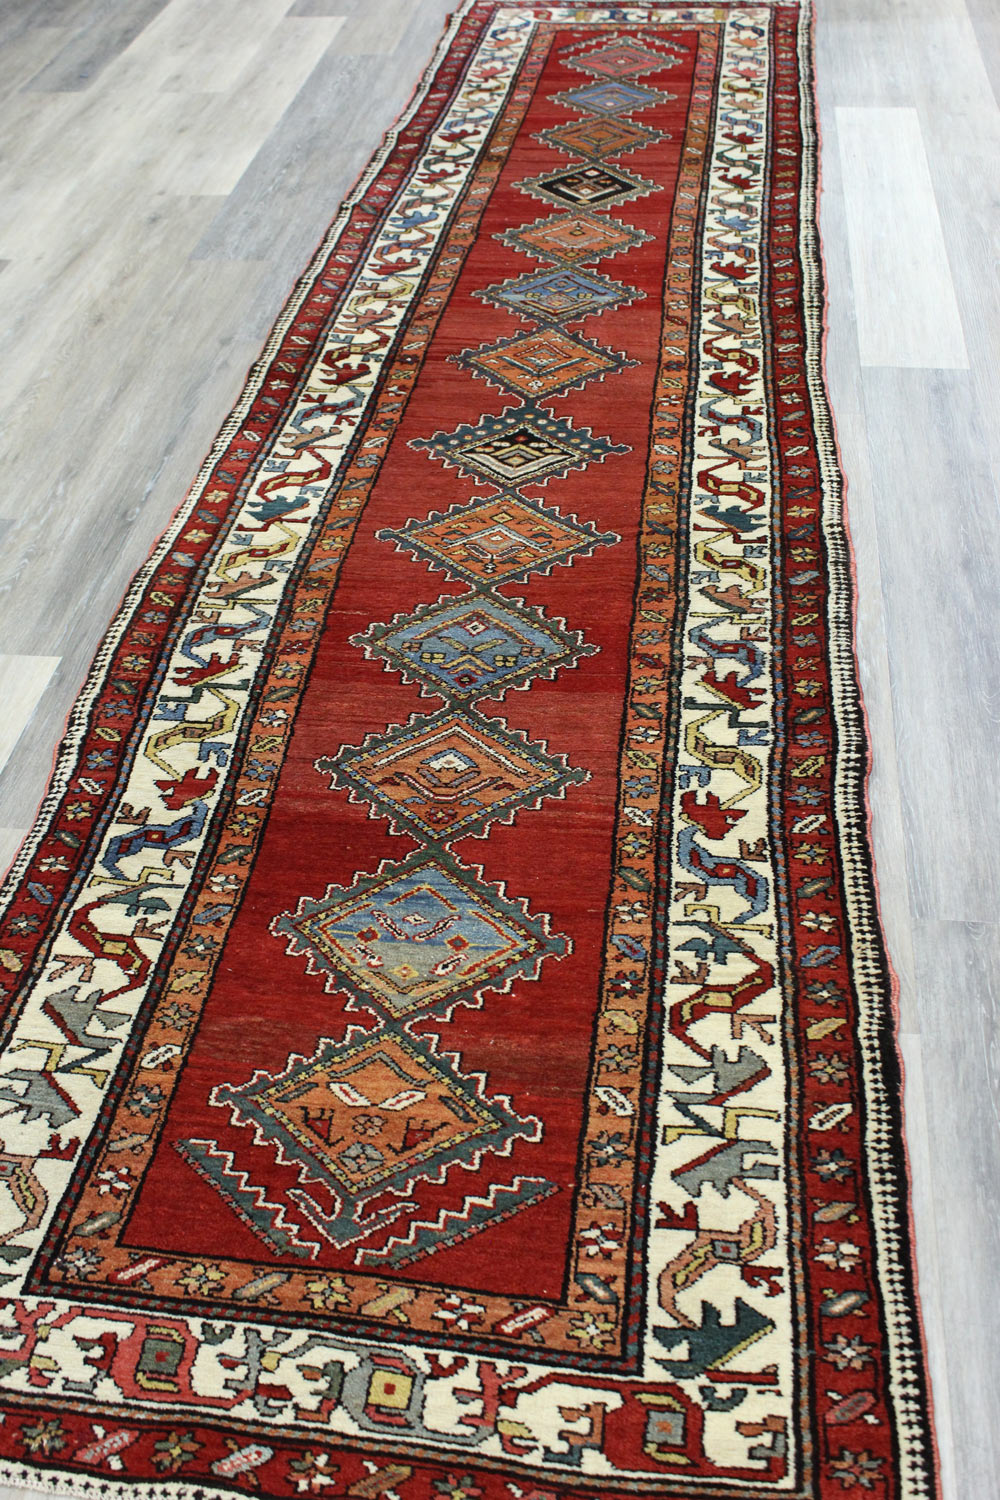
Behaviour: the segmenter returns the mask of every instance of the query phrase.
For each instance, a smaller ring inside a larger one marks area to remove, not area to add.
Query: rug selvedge
[[[13,1126],[3,1170],[17,1222],[0,1243],[10,1318],[0,1346],[11,1460],[285,1492],[422,1495],[675,1494],[933,1494],[925,1428],[885,1361],[887,1306],[897,1342],[909,1311],[875,1265],[836,837],[819,476],[800,317],[800,17],[793,7],[653,8],[620,8],[531,7],[471,7],[456,27],[472,65],[444,64],[290,324],[284,348],[145,592],[91,703],[82,761],[6,912],[0,959],[15,998],[0,1087]],[[273,913],[275,963],[299,963],[347,999],[358,1023],[268,1073],[219,1078],[211,1102],[258,1146],[245,1157],[213,1137],[179,1142],[178,1154],[261,1242],[256,1266],[132,1251],[114,1241],[175,1082],[264,821],[338,569],[469,243],[556,36],[582,81],[554,96],[568,121],[542,133],[566,161],[517,182],[526,212],[499,236],[531,269],[476,293],[525,321],[505,338],[462,350],[456,364],[484,393],[481,421],[422,435],[410,446],[455,475],[456,502],[377,533],[377,542],[426,569],[429,593],[416,610],[368,622],[354,647],[438,701],[316,761],[328,787],[408,839],[397,859]],[[627,224],[629,206],[655,191],[642,157],[662,136],[642,118],[694,46],[687,137],[674,199],[621,759],[617,844],[567,1300],[563,1305],[391,1281],[402,1270],[529,1212],[561,1190],[544,1173],[500,1172],[517,1141],[544,1145],[544,1127],[423,1028],[558,966],[575,941],[452,845],[584,794],[592,768],[493,713],[601,652],[593,621],[556,619],[531,600],[534,579],[593,567],[618,534],[557,506],[564,476],[625,453],[613,425],[590,429],[550,409],[554,396],[613,382],[630,361],[577,318],[645,296],[628,282],[628,255],[651,237]],[[351,1248],[361,1275],[275,1267],[275,1255],[313,1261],[323,1241]],[[493,1156],[497,1174],[429,1213],[421,1184],[456,1182]],[[137,718],[165,628],[176,642],[148,724]],[[284,1200],[252,1173],[261,1153],[299,1175]],[[359,768],[416,746],[411,766],[376,789]],[[454,80],[458,90],[421,161],[416,146]],[[363,262],[338,309],[330,267]],[[462,476],[493,491],[459,504]],[[449,734],[436,764],[419,747]],[[693,278],[701,321],[688,334]]]

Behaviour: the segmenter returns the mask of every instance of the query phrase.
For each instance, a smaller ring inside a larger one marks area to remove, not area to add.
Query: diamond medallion
[[[597,545],[612,545],[621,540],[616,533],[599,533],[589,524],[561,516],[557,510],[515,493],[457,505],[444,514],[434,513],[422,520],[411,520],[402,528],[377,533],[379,540],[394,540],[400,549],[410,551],[436,569],[469,583],[522,581],[532,574],[547,574],[554,565],[592,554]]]
[[[602,158],[642,148],[664,138],[663,133],[648,126],[621,118],[602,116],[578,119],[542,132],[536,137],[539,141],[570,153]]]
[[[331,776],[331,786],[348,789],[353,800],[370,803],[374,814],[391,819],[392,831],[424,839],[448,842],[470,836],[483,836],[494,823],[511,822],[518,811],[538,807],[545,797],[564,795],[567,785],[585,783],[589,773],[570,767],[565,759],[496,718],[485,717],[469,707],[461,711],[446,708],[431,716],[414,715],[407,725],[368,736],[361,748],[346,746],[316,762],[317,769]]]
[[[654,191],[662,191],[656,184],[627,172],[621,168],[612,168],[602,164],[585,163],[535,177],[516,184],[521,189],[560,207],[579,208],[605,207],[615,204],[621,204]]]
[[[528,399],[546,397],[572,389],[579,389],[590,380],[632,366],[635,362],[594,343],[556,328],[516,336],[477,350],[467,350],[454,358],[456,362],[470,369],[500,388],[512,389]]]
[[[573,264],[593,261],[617,255],[649,241],[653,236],[612,218],[591,214],[573,214],[567,213],[540,219],[531,224],[502,232],[495,237],[510,247],[529,255]]]
[[[596,653],[597,647],[583,644],[582,634],[567,631],[561,623],[547,618],[539,608],[524,605],[522,601],[470,594],[461,598],[444,598],[433,603],[420,605],[409,615],[396,617],[391,623],[372,623],[364,633],[351,638],[371,657],[383,657],[388,669],[400,671],[405,680],[418,682],[424,695],[464,702],[480,698],[500,699],[512,688],[522,687],[537,677],[552,677],[561,666],[573,666],[580,657]]]
[[[554,96],[554,102],[570,108],[591,111],[611,115],[647,108],[656,103],[663,102],[666,96],[658,91],[633,83],[625,83],[614,81],[603,81],[585,85]]]
[[[595,51],[582,53],[568,59],[569,66],[607,78],[621,79],[678,65],[677,58],[655,52],[629,38],[623,38]]]
[[[547,919],[529,916],[523,904],[505,899],[501,889],[483,881],[477,868],[466,867],[442,851],[418,849],[401,864],[384,863],[377,876],[358,876],[350,887],[330,886],[320,900],[301,899],[295,913],[282,913],[271,923],[272,934],[286,940],[289,955],[306,958],[308,973],[323,975],[328,991],[341,990],[385,1020],[419,1013],[449,1011],[456,1004],[476,1004],[484,990],[506,990],[515,977],[534,977],[544,957],[568,952],[567,938],[549,935]]]
[[[537,1141],[541,1129],[536,1118],[516,1116],[503,1096],[489,1097],[481,1075],[460,1073],[456,1059],[436,1056],[433,1039],[415,1038],[395,1026],[383,1026],[373,1034],[351,1027],[342,1043],[323,1038],[311,1057],[292,1055],[280,1073],[258,1071],[247,1084],[216,1086],[210,1103],[230,1109],[234,1126],[253,1128],[255,1148],[268,1147],[280,1165],[298,1167],[300,1186],[287,1189],[287,1197],[329,1243],[343,1248],[380,1232],[418,1207],[406,1198],[420,1181],[442,1182],[453,1167],[476,1168],[485,1153],[508,1155],[514,1140]],[[195,1146],[203,1158],[216,1142],[181,1142],[188,1155]]]
[[[560,268],[529,273],[487,288],[477,295],[541,323],[569,323],[644,298],[645,294],[636,288],[627,287],[602,274],[574,268]]]
[[[546,481],[610,456],[629,452],[626,445],[612,444],[609,439],[595,438],[588,428],[577,428],[567,419],[554,417],[542,409],[510,408],[498,415],[484,416],[476,426],[464,424],[450,432],[438,432],[428,439],[413,438],[409,446],[421,450],[468,475],[494,484],[499,488]]]

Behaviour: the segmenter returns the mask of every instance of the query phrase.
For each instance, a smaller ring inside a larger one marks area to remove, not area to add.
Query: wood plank
[[[134,0],[126,9],[115,3],[106,3],[91,10],[81,28],[75,29],[65,44],[25,85],[26,90],[43,92],[79,91],[89,88],[109,62],[129,46],[170,0]]]
[[[1000,617],[996,609],[996,579],[1000,574],[1000,510],[982,445],[980,418],[968,373],[880,369],[863,372],[890,674],[912,904],[916,917],[955,920],[993,920],[1000,881],[1000,799],[987,790],[996,758],[995,668],[1000,655]]]
[[[418,0],[385,0],[378,8],[359,7],[352,14],[343,34],[341,48],[343,55],[386,56],[397,49],[417,9]]]
[[[825,14],[823,23],[817,28],[817,83],[829,99],[827,118],[832,118],[833,100],[839,107],[912,107],[916,105],[907,49],[902,35],[903,23],[896,12],[879,7],[869,7],[865,15],[844,17],[845,6],[838,4],[835,10]],[[829,138],[824,134],[824,174],[834,153]]]
[[[916,1237],[917,1289],[926,1344],[928,1371],[934,1399],[934,1421],[944,1494],[950,1496],[958,1493],[958,1461],[954,1443],[947,1352],[949,1342],[944,1305],[947,1298],[945,1282],[952,1258],[949,1242],[935,1214],[934,1148],[926,1096],[924,1045],[920,1033],[903,1030],[898,1039],[905,1079],[904,1122],[908,1151],[913,1221],[920,1228]],[[929,1065],[936,1069],[939,1061],[934,1057]]]
[[[1000,13],[990,0],[968,0],[968,10],[976,38],[977,47],[990,80],[995,100],[1000,104]]]
[[[995,1354],[1000,1343],[1000,1301],[996,1296],[996,1269],[1000,1261],[1000,1215],[997,1211],[997,1189],[1000,1182],[1000,1121],[996,1104],[1000,1090],[1000,932],[996,924],[919,923],[915,931],[921,1011],[921,1030],[931,1195],[917,1230],[929,1239],[935,1223],[944,1243],[938,1288],[942,1318],[935,1364],[947,1366],[941,1392],[947,1391],[954,1471],[945,1500],[993,1496],[1000,1471],[1000,1432],[995,1417],[1000,1408],[1000,1368]]]
[[[195,93],[226,93],[233,89],[252,58],[258,54],[268,34],[285,18],[289,0],[215,0],[207,7],[202,0],[172,0],[117,59],[105,75],[111,86],[121,87],[141,77],[147,89]]]
[[[5,16],[0,15],[0,101],[4,101],[24,88],[25,81],[42,68],[66,45],[68,28],[55,24],[30,26],[26,24],[16,32],[10,25],[12,7]]]
[[[59,656],[7,654],[0,654],[0,700],[3,704],[3,713],[0,717],[0,772],[6,764],[60,662]]]
[[[179,196],[204,195],[224,197],[230,194],[324,55],[344,21],[342,17],[322,17],[284,21],[268,34],[266,43],[247,65],[231,93],[205,95],[196,107],[197,128],[188,131],[186,150],[165,153],[154,166],[150,186]]]
[[[836,107],[839,148],[844,172],[847,227],[862,366],[890,366],[916,368],[967,368],[968,358],[917,113],[912,109]]]
[[[335,16],[346,16],[357,8],[358,0],[295,0],[288,12],[288,17]]]
[[[452,0],[423,0],[394,53],[374,63],[371,57],[342,53],[343,30],[320,61],[220,211],[194,253],[199,258],[245,258],[304,264],[375,148],[383,132],[391,126],[409,96],[420,71],[428,64]],[[332,153],[329,145],[330,121],[337,120],[337,149]]]
[[[858,666],[873,748],[869,788],[872,818],[872,834],[881,910],[889,954],[899,978],[904,1028],[910,1024],[915,982],[911,931],[910,896],[886,637],[875,494],[868,454],[868,433],[859,360],[856,322],[850,292],[851,285],[840,159],[836,143],[836,118],[832,117],[826,139],[826,166],[823,179],[821,227],[825,242],[829,293],[829,332],[827,348],[827,378],[846,483],[846,510],[853,548],[857,590],[856,621]],[[834,115],[830,95],[835,81],[823,76],[821,100]]]
[[[909,62],[936,200],[938,205],[977,396],[983,419],[983,438],[990,454],[994,480],[1000,487],[1000,387],[995,377],[996,352],[1000,339],[1000,278],[997,274],[998,217],[996,195],[988,189],[1000,162],[1000,113],[973,26],[964,12],[960,18],[921,23],[908,38]]]
[[[30,830],[28,827],[11,828],[7,827],[0,827],[0,880],[8,872],[15,858],[20,847]]]

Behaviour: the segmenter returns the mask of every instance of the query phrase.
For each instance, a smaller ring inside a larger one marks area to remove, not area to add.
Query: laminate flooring
[[[888,943],[897,970],[919,1268],[946,1500],[993,1500],[1000,1495],[1000,984],[998,729],[1000,528],[998,524],[1000,283],[997,276],[1000,19],[994,0],[817,0],[818,91],[824,140],[822,222],[829,283],[828,379],[840,437],[859,580],[859,665],[871,724],[873,833]],[[34,816],[67,713],[119,598],[185,492],[281,305],[342,199],[427,64],[451,0],[43,0],[5,0],[0,12],[0,860],[8,864]]]

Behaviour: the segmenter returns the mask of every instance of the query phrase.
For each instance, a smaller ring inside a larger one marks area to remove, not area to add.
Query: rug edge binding
[[[846,496],[847,488],[827,382],[827,280],[820,225],[821,143],[815,80],[815,6],[804,4],[799,26],[799,67],[802,86],[801,121],[804,145],[799,248],[803,274],[807,377],[820,469],[822,527],[829,571],[828,625],[836,739],[834,809],[849,921],[852,970],[860,1005],[860,1038],[864,1072],[865,1144],[880,1288],[885,1306],[902,1494],[908,1500],[934,1500],[940,1492],[940,1475],[913,1235],[911,1170],[906,1147],[902,1052],[899,1045],[898,978],[887,949],[875,863],[869,790],[872,750],[857,653],[857,578]],[[898,1099],[886,1084],[893,1076],[899,1080]],[[895,1165],[892,1175],[884,1171],[887,1159]]]

